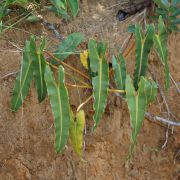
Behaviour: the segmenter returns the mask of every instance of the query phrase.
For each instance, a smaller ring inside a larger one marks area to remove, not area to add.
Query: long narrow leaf
[[[72,145],[74,149],[74,150],[78,156],[82,157],[83,147],[83,139],[84,133],[83,135],[85,124],[85,115],[83,110],[82,110],[78,112],[75,117],[71,118],[72,119],[71,121],[70,134],[70,138]]]
[[[30,43],[31,42],[27,41],[25,47],[23,51],[23,57],[22,59],[20,72],[17,77],[16,80],[11,101],[11,107],[13,111],[17,111],[22,104],[29,91],[30,85],[33,78],[33,67],[32,60],[30,54]]]
[[[134,86],[137,91],[138,87],[138,84],[141,76],[145,76],[148,65],[148,56],[153,45],[154,30],[154,26],[150,25],[147,28],[146,36],[143,39],[143,34],[140,25],[136,25],[135,33],[136,37],[136,62],[134,74]]]
[[[125,86],[126,74],[126,65],[125,60],[122,54],[123,53],[120,53],[118,58],[117,58],[114,56],[113,55],[112,61],[112,65],[113,67],[115,80],[117,88],[121,90],[125,90]]]
[[[59,46],[55,52],[54,52],[56,57],[63,61],[70,55],[73,54],[77,47],[81,42],[84,38],[82,34],[80,33],[72,33],[74,34],[70,34]],[[59,64],[56,61],[52,60],[52,62],[55,64]]]
[[[70,9],[73,16],[74,17],[76,17],[79,10],[79,5],[78,0],[68,0]]]
[[[48,96],[49,96],[53,114],[54,116],[55,123],[56,137],[56,150],[57,152],[61,152],[64,148],[67,142],[68,137],[69,133],[70,123],[70,108],[68,94],[67,90],[64,84],[64,70],[62,66],[59,67],[58,74],[58,78],[57,83],[55,80],[53,76],[53,74],[49,67],[47,65],[45,73],[45,79],[47,87],[48,92]]]
[[[155,83],[151,80],[151,81],[148,80],[143,77],[140,79],[138,91],[136,92],[133,86],[131,79],[129,75],[127,75],[126,82],[126,95],[128,106],[128,108],[130,113],[131,125],[133,129],[132,134],[132,144],[130,150],[129,156],[131,157],[132,154],[137,141],[137,136],[141,129],[145,114],[145,112],[149,103],[153,101],[155,99],[157,92],[157,87]]]
[[[66,2],[64,2],[61,0],[50,0],[52,4],[53,4],[55,8],[59,9],[64,8],[62,9],[66,9]]]
[[[107,45],[101,44],[100,45],[99,43],[99,48],[97,49],[98,46],[96,42],[92,39],[90,41],[89,39],[88,47],[90,62],[90,67],[92,72],[96,73],[98,74],[94,77],[92,77],[93,91],[93,96],[95,101],[93,105],[95,112],[94,117],[93,115],[94,123],[94,129],[96,128],[99,123],[100,119],[102,116],[103,112],[104,112],[107,99],[108,91],[109,81],[108,64],[105,59],[105,56],[99,56],[105,54],[104,52],[100,52],[98,53],[98,49],[103,49]],[[104,46],[102,47],[100,47],[100,46]]]
[[[34,67],[34,73],[36,89],[37,89],[39,102],[43,101],[45,99],[47,91],[45,82],[44,77],[45,69],[46,65],[43,53],[43,51],[45,44],[45,38],[43,41],[40,46],[40,48],[37,48],[36,46],[34,37],[31,37],[30,45],[31,53],[32,58]]]
[[[158,34],[155,34],[154,39],[155,47],[157,52],[164,67],[165,75],[166,79],[165,84],[166,90],[168,90],[170,86],[170,77],[169,73],[168,58],[167,41],[168,34],[167,33],[166,28],[161,16],[159,17],[158,30]]]

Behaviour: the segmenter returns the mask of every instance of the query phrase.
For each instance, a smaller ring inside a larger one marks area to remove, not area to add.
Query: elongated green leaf
[[[71,120],[70,135],[70,139],[75,152],[76,152],[78,156],[82,157],[83,149],[83,139],[84,133],[83,135],[85,124],[85,115],[83,110],[82,110],[78,112],[74,118],[70,118],[73,120]]]
[[[123,53],[120,53],[118,58],[117,59],[114,55],[112,61],[112,65],[113,67],[115,80],[117,88],[121,90],[125,90],[125,86],[126,74],[126,67],[125,60],[122,54]]]
[[[58,78],[57,83],[55,80],[53,76],[53,74],[49,67],[47,65],[45,73],[45,79],[47,87],[48,92],[48,96],[49,96],[53,114],[54,116],[55,123],[56,137],[56,150],[57,152],[61,152],[64,148],[67,142],[68,137],[69,133],[70,123],[70,108],[68,94],[67,90],[64,84],[64,70],[62,66],[59,67],[58,74]]]
[[[137,136],[141,129],[145,114],[145,112],[149,103],[153,101],[155,99],[157,92],[157,85],[152,80],[150,81],[146,79],[143,77],[140,79],[138,91],[136,92],[133,86],[131,79],[129,75],[127,75],[126,80],[126,96],[131,119],[131,125],[133,129],[132,134],[132,143],[129,156],[131,157],[132,154],[137,141]]]
[[[45,99],[47,91],[45,82],[44,77],[45,69],[46,65],[43,53],[43,51],[45,44],[45,38],[42,42],[39,49],[36,46],[34,37],[31,37],[30,45],[31,53],[32,58],[34,67],[34,73],[36,89],[37,89],[39,102],[43,101]]]
[[[157,95],[157,89],[158,89],[157,85],[152,79],[148,79],[148,80],[144,78],[145,84],[144,89],[144,93],[146,100],[146,105],[149,106],[147,105],[154,101]]]
[[[158,30],[158,34],[155,34],[154,38],[154,42],[156,50],[164,67],[165,75],[166,79],[165,84],[166,90],[168,90],[170,86],[170,77],[169,73],[168,58],[167,41],[168,34],[164,23],[161,16],[159,17]]]
[[[55,8],[59,9],[64,8],[62,9],[66,9],[66,2],[64,2],[61,0],[50,0],[52,4],[53,4]]]
[[[148,65],[148,56],[153,45],[154,30],[154,26],[150,25],[147,28],[146,36],[143,39],[143,34],[140,25],[136,25],[135,31],[136,39],[136,64],[134,74],[134,86],[137,91],[138,87],[138,83],[140,79],[141,76],[145,76]]]
[[[80,33],[72,33],[74,34],[70,34],[59,46],[55,52],[55,56],[61,60],[64,61],[69,55],[73,54],[73,53],[76,49],[77,47],[81,42],[84,38],[82,34]],[[58,64],[55,60],[51,61],[55,64]]]
[[[74,17],[76,17],[79,10],[79,5],[78,0],[68,0],[70,9],[73,16]]]
[[[67,12],[67,10],[63,8],[57,8],[54,6],[50,6],[49,8],[48,6],[48,10],[49,10],[53,12],[58,16],[59,16],[64,19],[68,19],[66,20],[70,19],[70,17]]]
[[[105,59],[105,56],[101,56],[104,54],[105,54],[103,50],[102,54],[100,51],[98,54],[98,49],[105,49],[103,48],[107,45],[103,44],[99,44],[99,48],[97,48],[98,46],[96,42],[92,39],[90,39],[88,45],[89,56],[90,62],[90,67],[92,72],[97,73],[97,76],[93,77],[92,76],[93,92],[93,96],[95,101],[93,105],[93,107],[95,111],[95,113],[93,117],[95,123],[94,124],[94,129],[96,128],[105,109],[105,107],[107,99],[108,91],[109,81],[108,64]]]
[[[13,111],[17,111],[22,104],[29,91],[30,85],[33,78],[33,67],[32,60],[30,54],[30,43],[31,42],[27,41],[23,51],[23,57],[22,59],[20,72],[17,77],[16,80],[11,101],[11,107]]]

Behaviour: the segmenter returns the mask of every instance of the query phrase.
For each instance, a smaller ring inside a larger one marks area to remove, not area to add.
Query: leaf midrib
[[[96,119],[99,114],[99,108],[100,104],[101,96],[102,82],[101,84],[102,80],[101,81],[102,77],[102,61],[100,58],[99,65],[100,70],[99,73],[99,79],[98,77],[99,81],[99,86],[98,97],[98,101],[97,112],[95,118]]]
[[[20,90],[14,107],[16,108],[16,105],[17,105],[19,98],[21,96],[21,92],[24,86],[25,82],[27,78],[27,75],[28,75],[29,70],[32,63],[32,61],[30,61],[28,62],[28,67],[26,72],[22,84],[21,84],[21,75],[23,70],[20,72]],[[21,86],[21,85],[23,85]]]
[[[58,96],[58,100],[60,115],[60,141],[59,139],[60,143],[60,147],[61,146],[62,136],[62,109],[61,98],[60,100],[61,94],[60,88],[54,81],[54,84],[56,88]]]

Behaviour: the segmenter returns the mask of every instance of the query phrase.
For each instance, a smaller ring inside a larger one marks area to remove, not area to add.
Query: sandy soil
[[[87,180],[152,180],[178,180],[180,176],[180,154],[177,153],[180,149],[180,129],[174,127],[173,132],[169,129],[169,135],[168,142],[165,148],[161,148],[165,141],[166,127],[145,119],[142,131],[139,135],[137,147],[133,158],[129,163],[125,162],[126,157],[130,143],[130,119],[126,103],[112,95],[108,99],[108,107],[95,134],[91,134],[90,128],[92,125],[91,102],[86,109],[86,113],[87,133],[85,138],[86,144],[84,155],[86,162],[81,162],[78,157],[74,154],[70,146],[61,154],[56,154],[54,148],[54,130],[52,114],[48,98],[41,104],[38,103],[37,96],[33,85],[27,98],[22,108],[16,113],[12,113],[10,109],[10,98],[15,79],[14,75],[7,77],[0,80],[0,180]],[[78,17],[70,23],[65,23],[52,14],[44,14],[44,16],[49,22],[58,23],[58,29],[64,36],[72,32],[78,31],[83,33],[87,39],[94,36],[98,39],[105,39],[109,44],[109,62],[112,53],[117,54],[127,36],[127,26],[131,18],[127,21],[121,23],[116,20],[116,15],[118,8],[107,9],[117,2],[115,0],[109,1],[102,0],[98,1],[93,0],[87,4],[81,4],[80,12]],[[26,39],[30,36],[24,32],[12,29],[0,38],[0,78],[9,73],[19,71],[21,55],[17,48],[22,48]],[[179,71],[180,63],[179,59],[180,55],[180,35],[173,33],[169,38],[169,61],[171,73],[176,82],[180,82],[180,78]],[[32,24],[25,22],[19,24],[17,27],[35,34],[40,37],[43,34],[47,35],[49,47],[58,42],[50,31],[40,23]],[[166,94],[168,103],[171,111],[178,120],[179,118],[179,97],[173,84],[171,84],[170,92]],[[152,54],[150,58],[150,66],[154,71],[160,85],[163,87],[163,71],[156,55]],[[157,101],[150,106],[149,111],[156,115],[163,115],[165,108],[160,97]],[[69,91],[71,98],[71,105],[77,107],[79,103],[77,89]],[[134,52],[126,58],[128,66],[128,71],[132,74],[134,65]],[[77,61],[77,57],[71,56],[67,61],[81,70],[82,66]],[[85,99],[89,92],[80,91],[81,100]]]

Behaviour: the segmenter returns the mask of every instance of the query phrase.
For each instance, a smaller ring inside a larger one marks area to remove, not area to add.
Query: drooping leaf
[[[74,118],[71,118],[70,135],[71,144],[72,144],[74,150],[78,156],[82,157],[83,149],[83,139],[84,133],[83,135],[85,124],[85,115],[83,110],[82,110],[78,112]]]
[[[168,90],[170,86],[170,77],[169,73],[168,58],[167,41],[168,34],[164,23],[161,16],[159,17],[158,30],[158,34],[155,34],[154,38],[154,42],[156,50],[164,67],[165,75],[166,79],[165,84],[166,89]]]
[[[11,101],[11,107],[13,111],[17,111],[22,104],[29,91],[30,85],[33,78],[33,66],[31,57],[30,52],[30,43],[31,42],[27,41],[24,48],[23,53],[23,57],[22,59],[20,72],[17,77],[16,80]]]
[[[114,72],[114,75],[117,88],[121,90],[125,90],[125,86],[126,74],[126,65],[125,60],[121,52],[119,55],[119,57],[115,58],[117,57],[113,56],[112,63],[113,68]]]
[[[79,5],[78,0],[68,0],[70,9],[73,17],[76,17],[79,10]]]
[[[45,69],[46,65],[45,60],[43,53],[43,51],[45,44],[45,40],[44,38],[41,44],[39,49],[36,46],[34,37],[31,37],[30,45],[31,53],[32,58],[34,67],[34,73],[35,83],[38,95],[39,102],[41,102],[45,99],[47,91],[45,82],[44,77]]]
[[[103,47],[106,47],[106,44],[99,44],[99,49],[97,43],[92,39],[90,39],[88,45],[89,56],[90,62],[90,67],[92,72],[97,74],[96,76],[92,77],[93,91],[94,102],[93,107],[95,111],[95,113],[93,117],[94,121],[94,129],[96,128],[99,123],[100,119],[102,116],[103,112],[104,112],[107,99],[108,91],[109,81],[108,64],[105,59],[105,54],[103,49],[106,49]],[[100,52],[100,49],[102,49],[102,52]]]
[[[69,35],[59,46],[55,52],[55,56],[59,59],[63,61],[76,50],[77,47],[81,42],[84,38],[82,34],[80,33],[73,33]],[[55,64],[59,64],[54,60],[51,61]]]
[[[58,78],[57,83],[55,80],[52,72],[48,66],[46,66],[45,77],[46,84],[49,98],[50,98],[50,101],[53,114],[55,123],[56,139],[56,150],[57,152],[61,152],[64,148],[67,142],[68,137],[69,133],[70,123],[70,109],[68,93],[66,88],[64,84],[64,70],[62,66],[59,67],[58,72]]]
[[[147,26],[147,31],[145,37],[143,37],[142,29],[141,29],[140,25],[136,25],[135,31],[136,39],[136,62],[134,74],[134,86],[137,91],[138,87],[138,83],[140,79],[141,76],[145,76],[148,65],[148,56],[153,45],[154,30],[154,26],[151,25]]]
[[[141,129],[143,122],[145,114],[145,112],[148,106],[148,104],[154,100],[156,96],[157,92],[157,87],[156,83],[151,80],[151,81],[148,80],[143,77],[140,79],[138,91],[135,91],[131,79],[129,75],[127,75],[126,80],[126,95],[128,107],[130,114],[131,124],[133,131],[132,129],[132,134],[131,139],[132,137],[132,143],[129,154],[129,157],[131,157],[135,147],[137,140],[137,136]]]

